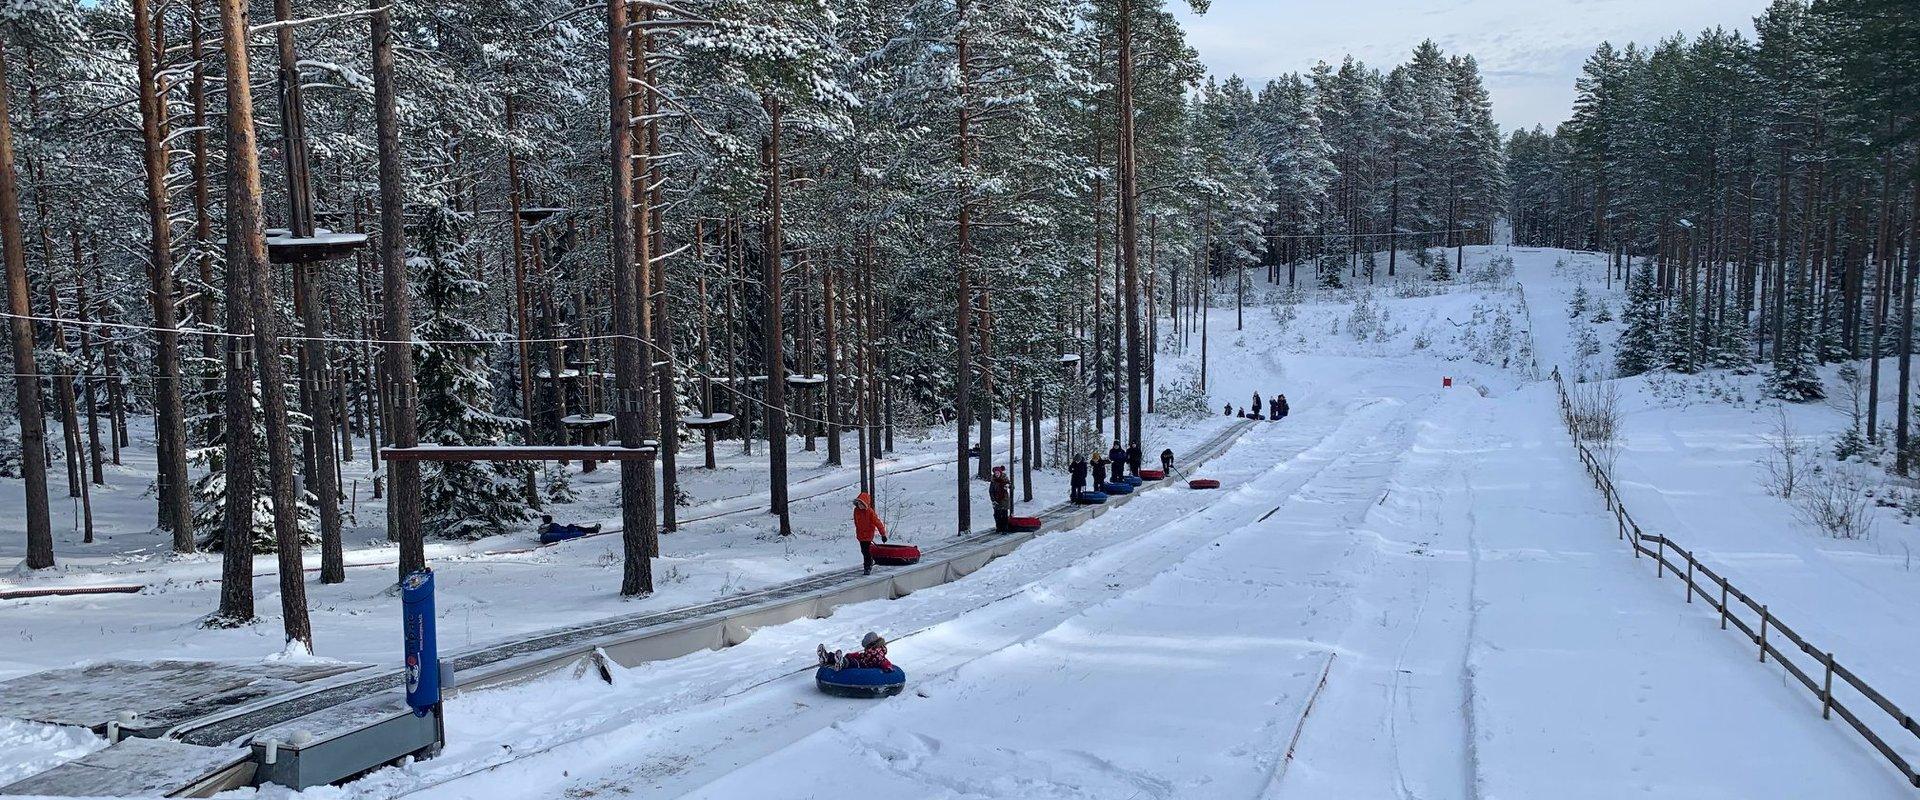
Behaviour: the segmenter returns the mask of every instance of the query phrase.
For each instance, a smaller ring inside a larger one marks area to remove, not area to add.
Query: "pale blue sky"
[[[1307,70],[1319,59],[1336,65],[1347,53],[1381,69],[1403,61],[1422,38],[1431,38],[1449,53],[1464,52],[1474,54],[1482,67],[1503,132],[1540,123],[1550,128],[1567,117],[1580,64],[1600,41],[1651,43],[1679,31],[1690,35],[1717,25],[1752,33],[1752,18],[1768,6],[1768,0],[1214,0],[1206,16],[1194,17],[1183,0],[1169,0],[1208,69],[1218,75],[1238,73],[1257,86],[1282,73]]]

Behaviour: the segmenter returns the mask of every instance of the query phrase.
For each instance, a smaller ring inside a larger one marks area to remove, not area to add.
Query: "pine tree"
[[[1616,346],[1615,365],[1619,377],[1629,377],[1644,373],[1654,368],[1661,356],[1659,332],[1662,320],[1657,287],[1650,267],[1643,266],[1635,271],[1629,282],[1627,304],[1621,315],[1625,325]]]
[[[419,435],[423,442],[447,445],[481,446],[502,445],[525,426],[526,421],[494,413],[493,383],[488,365],[488,345],[470,343],[484,340],[488,335],[471,321],[481,312],[487,286],[472,277],[465,260],[469,253],[458,232],[469,223],[465,215],[445,206],[433,206],[412,234],[419,248],[409,259],[409,269],[417,274],[424,307],[416,327],[416,339],[432,343],[418,347]],[[506,532],[529,516],[525,491],[530,466],[521,462],[429,461],[421,475],[423,528],[446,538],[476,538]]]

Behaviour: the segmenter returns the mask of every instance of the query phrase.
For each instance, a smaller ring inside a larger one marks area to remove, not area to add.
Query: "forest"
[[[1572,118],[1554,131],[1518,129],[1507,142],[1514,185],[1511,214],[1517,243],[1609,252],[1613,266],[1608,280],[1626,281],[1628,297],[1616,366],[1619,377],[1664,370],[1683,374],[1712,369],[1765,373],[1770,394],[1797,403],[1825,398],[1818,365],[1865,361],[1864,401],[1843,456],[1891,455],[1890,470],[1908,476],[1915,461],[1911,388],[1916,278],[1920,276],[1920,18],[1911,4],[1893,0],[1775,1],[1754,22],[1755,36],[1724,28],[1667,38],[1649,46],[1601,44],[1584,63]],[[1882,419],[1882,385],[1894,382],[1894,420]]]

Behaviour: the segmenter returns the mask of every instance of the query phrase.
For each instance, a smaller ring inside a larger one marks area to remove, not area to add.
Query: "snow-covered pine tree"
[[[1700,347],[1701,335],[1699,328],[1699,302],[1697,292],[1683,292],[1663,316],[1663,324],[1660,329],[1661,366],[1668,371],[1686,374],[1699,372],[1703,364],[1703,354]]]
[[[1659,332],[1662,320],[1657,287],[1650,266],[1643,265],[1634,271],[1628,283],[1627,302],[1621,317],[1625,324],[1616,346],[1615,365],[1619,377],[1628,377],[1644,373],[1654,368],[1661,360]]]
[[[427,342],[416,350],[419,396],[418,423],[421,442],[445,445],[486,446],[506,444],[526,424],[524,420],[494,413],[493,383],[488,366],[489,345],[475,343],[489,336],[471,321],[480,313],[487,286],[472,276],[466,261],[469,254],[458,230],[470,223],[467,215],[443,204],[426,207],[410,237],[417,247],[407,263],[416,276],[423,307],[414,331],[417,339]],[[520,462],[448,461],[426,463],[421,476],[423,529],[446,538],[475,538],[507,532],[530,514],[525,489],[530,465]]]

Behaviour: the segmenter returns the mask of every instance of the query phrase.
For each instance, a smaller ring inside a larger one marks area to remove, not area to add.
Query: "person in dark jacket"
[[[1095,482],[1094,488],[1098,488],[1098,482],[1105,482],[1107,473],[1106,461],[1102,453],[1096,452],[1090,457],[1090,466],[1091,480]]]
[[[1230,402],[1223,406],[1223,416],[1233,416],[1233,407]]]
[[[1173,470],[1174,458],[1174,453],[1169,447],[1160,453],[1160,462],[1163,475],[1171,475]]]
[[[1284,393],[1277,398],[1277,410],[1276,419],[1283,418],[1291,413],[1288,403]]]
[[[1089,474],[1089,464],[1083,454],[1076,454],[1069,467],[1071,479],[1070,484],[1070,501],[1077,501],[1082,493],[1087,487],[1087,482]]]
[[[1125,467],[1128,461],[1126,450],[1122,448],[1118,440],[1115,440],[1107,455],[1110,472],[1110,481],[1118,482],[1123,479]]]
[[[1004,466],[995,466],[993,470],[993,474],[989,487],[996,532],[1009,532],[1012,528],[1010,520],[1013,501],[1010,479]]]
[[[1258,413],[1264,407],[1259,393],[1256,390],[1252,395],[1252,402],[1248,408],[1251,413]]]
[[[1126,452],[1128,460],[1129,469],[1132,475],[1138,476],[1143,458],[1143,454],[1141,446],[1136,442],[1129,444]]]
[[[1280,397],[1276,395],[1269,399],[1269,419],[1273,421],[1277,421],[1281,418],[1280,409]]]

